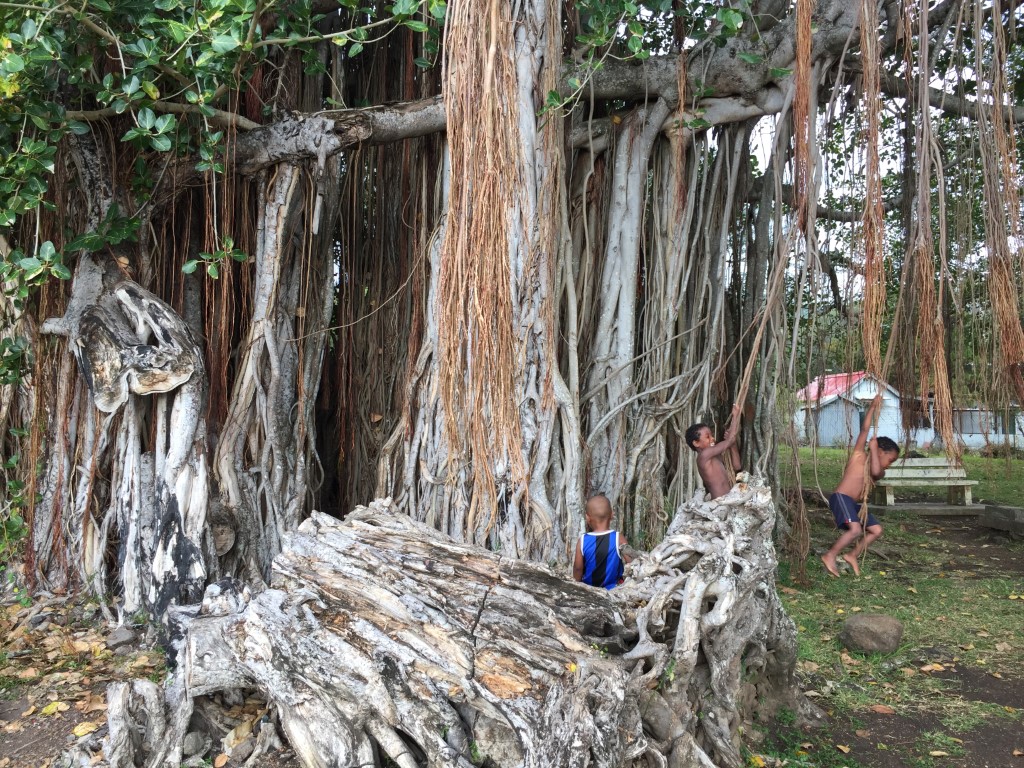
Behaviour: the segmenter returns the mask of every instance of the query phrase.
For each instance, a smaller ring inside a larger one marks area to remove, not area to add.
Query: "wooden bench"
[[[916,488],[946,488],[948,505],[968,506],[972,504],[972,487],[979,481],[967,480],[964,467],[951,465],[945,456],[927,458],[912,458],[900,459],[889,466],[884,475],[876,484],[874,489],[875,503],[885,507],[895,505],[894,487],[898,486]]]

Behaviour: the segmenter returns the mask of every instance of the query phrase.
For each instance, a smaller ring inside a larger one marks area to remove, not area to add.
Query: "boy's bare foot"
[[[827,555],[822,555],[820,559],[821,559],[828,573],[834,577],[839,577],[839,572],[834,559],[830,559]]]
[[[842,554],[842,557],[852,568],[856,576],[860,576],[860,571],[858,562],[858,558],[850,553]]]

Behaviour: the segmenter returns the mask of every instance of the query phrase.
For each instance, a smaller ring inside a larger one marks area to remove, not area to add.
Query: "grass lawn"
[[[819,508],[809,504],[813,550],[808,561],[808,585],[792,584],[786,564],[780,568],[779,589],[787,611],[798,627],[800,680],[805,691],[829,716],[828,726],[809,733],[777,723],[760,753],[776,758],[765,764],[830,768],[958,768],[1024,766],[1024,563],[1024,545],[978,526],[973,518],[928,518],[895,509],[880,516],[886,532],[862,563],[860,578],[845,569],[839,579],[828,576],[817,557],[833,542],[836,533],[823,502]],[[844,620],[860,612],[892,615],[904,625],[901,647],[891,655],[851,653],[837,641]],[[966,457],[968,478],[980,480],[975,498],[1024,507],[1024,461]],[[837,483],[847,453],[835,449],[801,450],[805,487],[813,487],[815,464],[823,492],[828,493]],[[756,754],[748,764],[759,765]]]
[[[973,492],[975,503],[988,503],[1015,506],[1024,506],[1024,459],[988,458],[968,454],[964,459],[967,478],[979,481]],[[848,454],[847,449],[803,447],[799,449],[802,484],[805,489],[820,488],[825,497],[833,491],[840,479]],[[795,475],[790,454],[785,449],[780,452],[780,467],[783,488],[792,488],[795,482]],[[945,501],[945,491],[940,489],[929,495],[900,489],[897,498],[921,498],[938,501]]]

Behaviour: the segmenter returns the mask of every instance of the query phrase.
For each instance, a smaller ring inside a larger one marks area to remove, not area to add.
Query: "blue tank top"
[[[583,582],[610,590],[616,586],[622,578],[624,565],[619,553],[619,541],[617,531],[613,530],[599,533],[585,533],[580,539],[580,546],[584,562]]]

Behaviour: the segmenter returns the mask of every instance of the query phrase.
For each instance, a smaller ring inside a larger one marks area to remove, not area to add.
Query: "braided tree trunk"
[[[284,551],[275,559],[272,587],[253,597],[225,583],[209,588],[203,608],[177,609],[183,639],[177,644],[177,670],[162,697],[149,681],[112,685],[110,733],[105,753],[111,765],[180,765],[180,748],[193,706],[211,693],[255,688],[275,706],[284,734],[305,766],[469,766],[484,759],[497,766],[741,765],[739,727],[784,705],[796,709],[796,633],[774,590],[775,554],[770,538],[775,514],[769,489],[755,479],[713,502],[691,501],[679,509],[665,542],[629,566],[624,584],[610,593],[573,582],[547,568],[456,542],[400,513],[386,499],[356,510],[344,522],[316,513],[286,540]],[[137,721],[161,733],[132,739]]]

